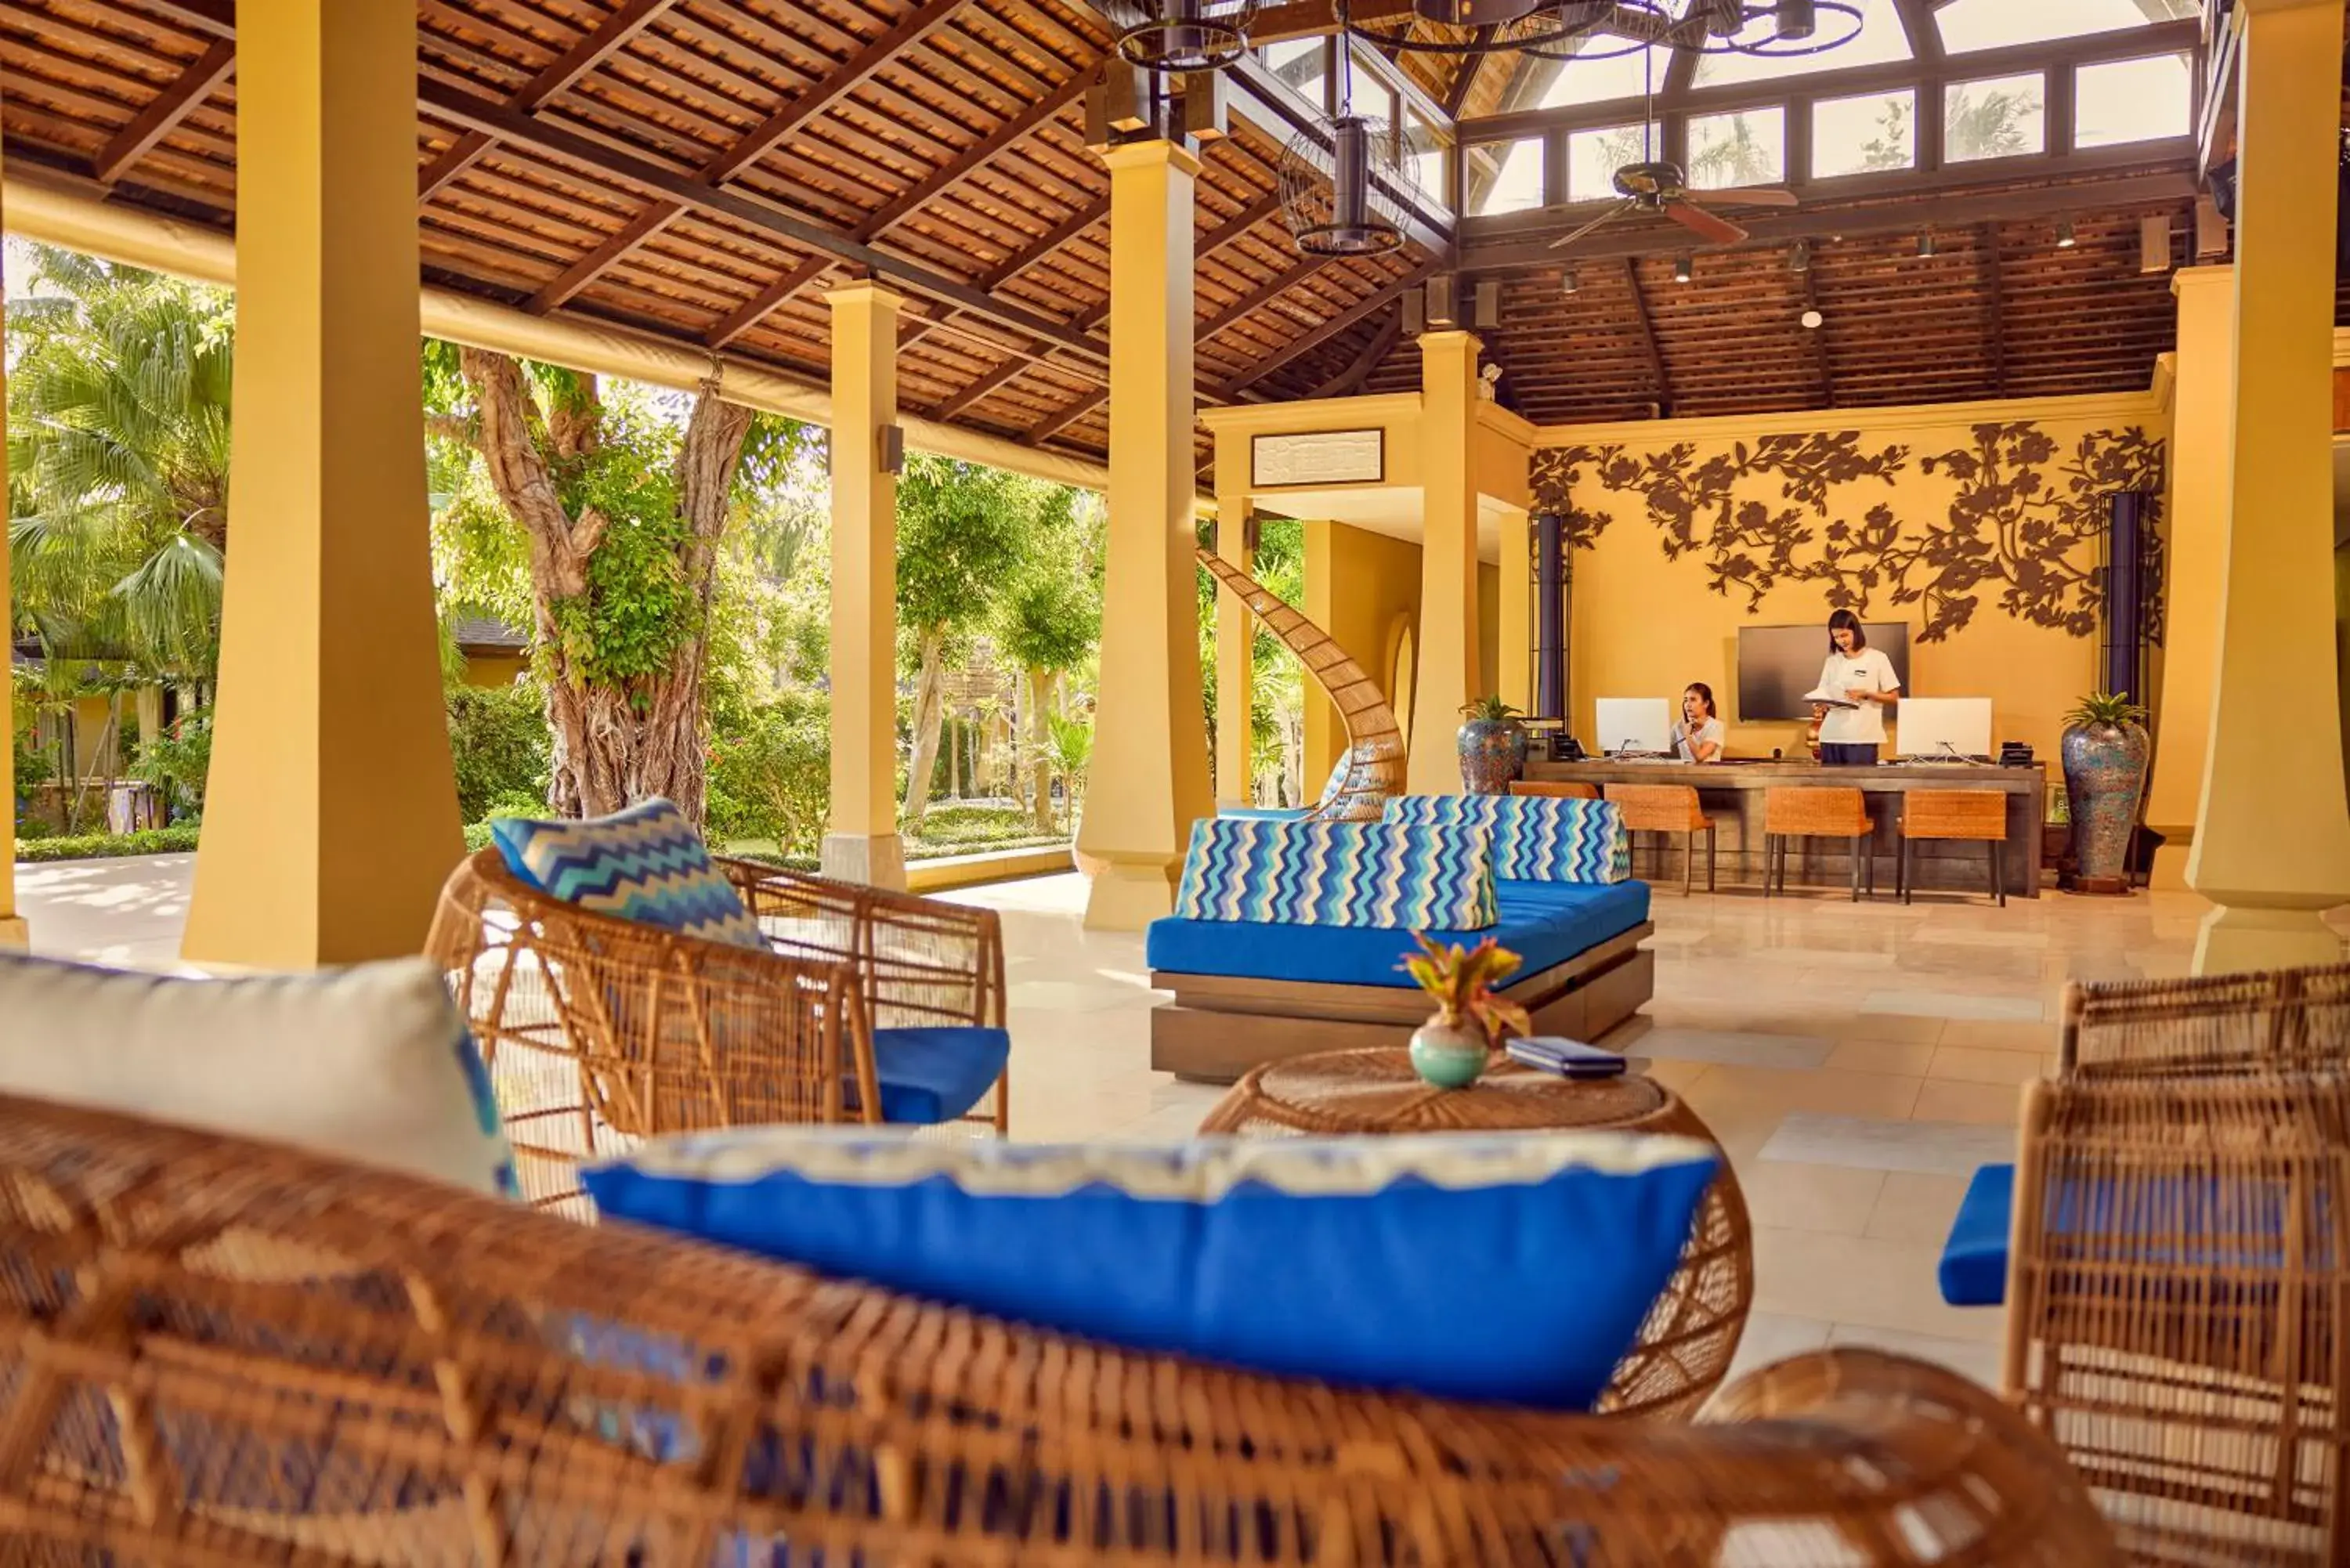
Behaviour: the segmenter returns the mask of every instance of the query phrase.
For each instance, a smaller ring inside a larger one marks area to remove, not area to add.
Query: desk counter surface
[[[1762,788],[1786,784],[1838,785],[1883,792],[1926,788],[1997,789],[2021,794],[2046,789],[2045,765],[2012,766],[1970,763],[1900,763],[1866,766],[1832,766],[1805,760],[1754,760],[1700,764],[1658,760],[1628,761],[1594,759],[1573,763],[1535,760],[1527,763],[1526,777],[1535,781],[1562,782],[1692,784],[1702,791]]]

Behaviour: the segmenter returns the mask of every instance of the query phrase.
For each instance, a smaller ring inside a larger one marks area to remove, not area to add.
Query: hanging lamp
[[[1302,254],[1332,256],[1367,256],[1392,253],[1403,245],[1402,213],[1409,199],[1418,193],[1403,136],[1395,126],[1352,111],[1350,49],[1337,50],[1338,113],[1293,138],[1284,151],[1275,172],[1284,222]]]
[[[1120,24],[1115,45],[1120,57],[1135,66],[1166,74],[1220,70],[1238,62],[1249,50],[1249,30],[1259,10],[1259,0],[1125,0],[1109,13]]]

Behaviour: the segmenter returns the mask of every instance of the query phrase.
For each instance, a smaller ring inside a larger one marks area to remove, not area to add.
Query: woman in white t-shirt
[[[1708,684],[1697,681],[1686,688],[1682,700],[1682,717],[1672,732],[1673,751],[1684,761],[1701,763],[1718,762],[1722,754],[1725,733],[1723,726],[1715,712],[1713,696]]]
[[[1821,762],[1829,765],[1875,765],[1885,736],[1884,710],[1897,700],[1900,685],[1885,652],[1868,648],[1860,619],[1849,609],[1837,609],[1828,622],[1830,648],[1816,691],[1841,695],[1856,705],[1848,708],[1814,703],[1814,716],[1820,719]]]

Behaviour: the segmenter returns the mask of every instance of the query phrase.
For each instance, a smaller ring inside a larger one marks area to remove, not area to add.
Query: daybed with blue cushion
[[[1404,796],[1375,825],[1219,818],[1195,824],[1175,914],[1151,924],[1146,948],[1154,986],[1174,995],[1153,1012],[1153,1067],[1189,1078],[1226,1083],[1263,1062],[1321,1051],[1404,1044],[1431,1007],[1400,967],[1417,932],[1468,948],[1491,936],[1524,960],[1504,996],[1528,1009],[1537,1033],[1594,1040],[1637,1012],[1654,992],[1648,886],[1627,877],[1628,840],[1615,805],[1602,801],[1496,796]]]

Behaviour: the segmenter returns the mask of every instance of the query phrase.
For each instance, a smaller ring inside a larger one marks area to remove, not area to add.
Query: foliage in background
[[[1102,528],[1106,518],[1100,497],[1089,493],[1073,493],[1070,506],[1045,510],[1029,534],[1023,561],[999,604],[994,629],[996,644],[1020,672],[1018,730],[1027,754],[1027,767],[1016,771],[1015,795],[1023,798],[1034,826],[1040,834],[1055,831],[1051,786],[1055,757],[1051,728],[1055,688],[1063,693],[1098,652],[1102,612]]]
[[[140,745],[130,770],[131,776],[151,784],[161,793],[171,820],[201,815],[203,807],[213,738],[213,711],[208,705],[181,715]]]
[[[34,635],[47,657],[128,660],[151,684],[167,675],[206,679],[216,663],[227,506],[233,310],[225,293],[45,247],[35,247],[31,292],[10,300],[8,397],[10,629]]]
[[[544,813],[551,763],[551,741],[546,719],[544,692],[535,682],[525,680],[505,688],[453,687],[444,693],[461,819],[469,823],[483,820],[498,805],[511,809],[526,800]]]
[[[16,845],[16,859],[20,863],[46,862],[192,852],[197,848],[199,828],[192,824],[130,833],[19,837]]]
[[[1054,770],[1063,783],[1066,816],[1063,826],[1066,830],[1074,831],[1076,821],[1082,809],[1094,737],[1094,726],[1090,718],[1055,715],[1050,719]]]
[[[829,807],[829,698],[824,693],[791,692],[759,706],[737,705],[712,712],[707,826],[713,839],[771,839],[786,855],[814,855],[820,846]]]

